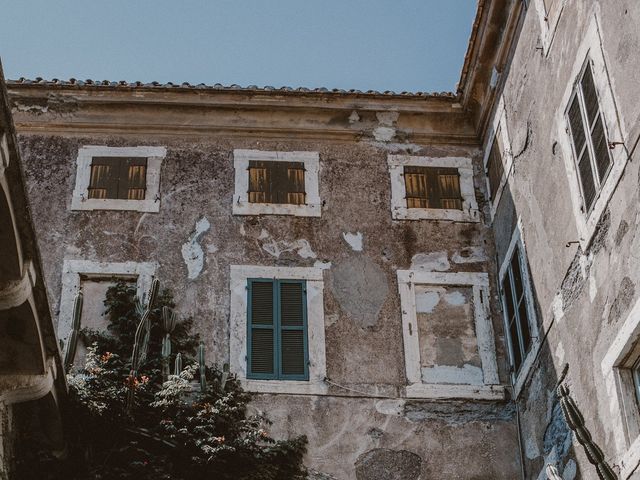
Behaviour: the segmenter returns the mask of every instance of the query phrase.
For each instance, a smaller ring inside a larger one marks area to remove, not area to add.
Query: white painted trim
[[[476,201],[473,178],[473,166],[471,158],[457,157],[429,157],[406,155],[387,155],[391,185],[391,208],[392,218],[396,220],[446,220],[462,222],[479,222],[478,206]],[[406,201],[406,190],[404,178],[404,166],[457,168],[460,176],[460,188],[463,201],[461,210],[449,209],[408,208]]]
[[[285,152],[235,149],[233,153],[234,157],[235,181],[235,187],[232,210],[234,215],[288,215],[308,217],[321,217],[321,201],[319,191],[319,175],[320,165],[318,152],[300,151]],[[281,204],[250,203],[248,198],[249,178],[248,173],[249,163],[251,161],[282,161],[291,162],[296,161],[304,163],[305,174],[306,205]]]
[[[508,326],[508,320],[506,314],[505,300],[502,294],[502,282],[509,266],[517,245],[521,253],[520,260],[520,267],[523,277],[523,285],[532,344],[527,356],[523,360],[520,370],[516,376],[513,372],[511,376],[514,392],[514,397],[518,397],[533,365],[538,352],[541,346],[541,337],[538,325],[530,273],[528,267],[527,257],[524,239],[523,226],[521,218],[519,218],[515,229],[512,235],[507,252],[499,269],[498,282],[503,316],[504,336],[507,343],[507,349],[509,353],[510,363],[513,366],[513,360],[511,352],[511,341]]]
[[[504,103],[504,99],[501,95],[497,108],[487,136],[487,140],[484,147],[483,168],[485,174],[486,180],[487,201],[491,204],[490,217],[493,220],[503,192],[509,181],[510,176],[512,172],[513,160],[513,156],[507,123],[506,110]],[[488,173],[487,165],[493,142],[496,136],[497,132],[500,132],[500,142],[499,147],[502,147],[500,154],[503,167],[503,174],[494,199],[491,203],[491,191]]]
[[[92,146],[83,146],[78,150],[76,180],[71,203],[71,210],[132,210],[142,212],[159,212],[160,206],[159,190],[160,186],[160,174],[162,161],[166,155],[166,148],[150,146],[126,147]],[[88,199],[88,189],[90,181],[92,157],[147,157],[146,182],[145,200],[101,199]]]
[[[591,60],[592,71],[608,142],[620,141],[627,137],[621,113],[617,110],[613,86],[609,82],[597,17],[594,14],[582,42],[576,52],[574,64],[571,71],[572,82],[567,86],[555,115],[559,142],[568,178],[573,208],[582,249],[586,250],[593,236],[597,224],[614,192],[627,164],[628,158],[623,148],[617,147],[610,150],[613,165],[595,200],[594,206],[588,215],[581,210],[583,202],[577,169],[572,147],[566,111],[583,67],[587,59]]]
[[[158,264],[154,262],[125,262],[121,263],[109,262],[100,262],[88,260],[65,260],[63,265],[62,288],[58,318],[58,338],[64,342],[66,351],[66,342],[72,327],[72,319],[74,300],[81,286],[81,275],[86,275],[92,277],[115,277],[136,279],[137,285],[137,296],[142,299],[149,289]]]
[[[328,386],[325,382],[326,370],[325,335],[323,289],[323,269],[311,267],[274,267],[243,265],[230,265],[230,371],[238,377],[244,389],[251,392],[293,394],[324,395],[328,394]],[[308,344],[309,354],[309,381],[257,380],[246,378],[247,348],[247,280],[250,278],[306,280]]]
[[[567,0],[555,0],[556,3],[553,7],[551,12],[547,12],[544,2],[544,0],[535,0],[535,7],[539,18],[541,31],[541,39],[544,57],[547,56],[551,48],[556,32],[559,21]]]
[[[406,389],[407,398],[450,398],[495,399],[504,398],[504,388],[498,386],[499,382],[493,327],[490,316],[489,301],[489,279],[487,273],[463,272],[456,273],[438,272],[428,272],[408,270],[397,270],[397,276],[401,304],[406,377],[409,384]],[[484,385],[453,384],[428,384],[423,382],[420,366],[420,351],[415,294],[415,285],[467,285],[472,287],[474,299],[474,315],[478,352],[482,366]]]
[[[622,365],[640,340],[640,299],[638,299],[601,362],[601,367],[606,386],[610,412],[615,424],[612,429],[617,449],[620,453],[616,463],[621,467],[620,478],[626,480],[640,465],[640,435],[634,438],[629,438],[628,432],[629,428],[628,421],[638,422],[638,411],[633,415],[625,414],[624,403],[625,394],[634,394],[634,384],[628,385],[621,374]],[[632,408],[637,409],[637,403],[633,402]],[[634,425],[636,432],[640,425]]]

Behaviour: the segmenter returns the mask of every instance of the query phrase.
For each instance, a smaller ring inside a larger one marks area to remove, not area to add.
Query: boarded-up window
[[[110,199],[145,200],[147,159],[134,157],[93,157],[91,164],[91,173],[88,194],[89,199]]]
[[[593,206],[596,198],[608,174],[612,163],[597,94],[590,64],[587,63],[570,102],[567,112],[567,118],[569,125],[575,158],[582,194],[584,211],[589,212]]]
[[[305,187],[304,162],[256,161],[249,161],[249,186],[248,197],[250,203],[266,203],[285,204],[304,205],[306,200]]]
[[[453,168],[427,167],[405,166],[404,172],[407,208],[455,209],[462,210],[462,201],[460,189],[460,181],[458,169]]]
[[[510,260],[510,262],[502,281],[502,288],[503,306],[505,310],[506,320],[508,329],[507,333],[511,350],[514,372],[518,372],[531,346],[531,336],[530,321],[526,295],[525,294],[525,283],[529,280],[524,278],[521,266],[521,255],[518,247],[516,247]]]
[[[248,281],[248,328],[249,332],[247,345],[248,351],[247,359],[248,363],[247,378],[260,379],[308,380],[308,357],[306,301],[306,282],[295,280],[281,280],[253,279]]]
[[[499,140],[501,132],[498,130],[495,135],[487,161],[486,169],[489,181],[490,197],[492,203],[495,199],[503,177],[504,169],[502,158],[501,144]]]

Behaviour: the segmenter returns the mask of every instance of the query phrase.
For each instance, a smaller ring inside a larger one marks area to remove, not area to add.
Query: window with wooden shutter
[[[609,148],[590,63],[588,61],[576,86],[567,111],[567,118],[583,200],[583,208],[586,213],[590,212],[612,165]]]
[[[502,156],[501,145],[499,140],[501,133],[500,129],[495,134],[487,161],[486,169],[489,181],[490,198],[491,202],[494,202],[504,173],[504,169]]]
[[[308,380],[308,358],[306,296],[306,282],[297,280],[249,279],[248,284],[248,304],[247,379]]]
[[[253,160],[249,162],[249,183],[248,198],[250,203],[264,203],[285,204],[304,205],[306,201],[305,186],[305,171],[303,162],[257,161]]]
[[[453,209],[462,210],[462,199],[460,189],[460,179],[458,170],[454,168],[404,166],[404,174],[407,208]]]
[[[521,267],[521,255],[518,247],[516,246],[511,257],[509,265],[503,278],[501,285],[502,289],[503,305],[505,312],[509,341],[512,357],[513,369],[516,374],[519,370],[531,346],[531,333],[529,313],[524,286],[527,280],[523,275],[523,271]]]
[[[147,159],[132,157],[93,157],[91,164],[91,172],[88,190],[88,199],[113,199],[136,200],[144,200],[146,191],[146,179]]]

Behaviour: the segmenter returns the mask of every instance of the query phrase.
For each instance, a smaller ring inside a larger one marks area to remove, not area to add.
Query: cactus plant
[[[182,357],[180,353],[178,353],[175,358],[174,373],[178,377],[182,371]]]
[[[206,379],[206,372],[205,355],[205,351],[204,342],[201,341],[198,348],[198,358],[200,377],[200,384],[201,392],[205,394],[207,386]]]
[[[228,363],[224,363],[223,368],[223,370],[221,376],[220,387],[221,391],[224,391],[229,376],[230,368]]]
[[[81,314],[83,302],[83,295],[81,291],[77,293],[77,294],[74,300],[74,304],[72,318],[72,329],[70,333],[65,354],[64,361],[65,370],[68,372],[72,365],[76,353],[78,340],[81,321]]]
[[[164,306],[162,310],[162,323],[164,335],[162,342],[162,348],[161,352],[162,358],[162,369],[163,381],[167,381],[170,374],[169,360],[171,353],[171,334],[175,328],[177,321],[177,316],[169,307]]]

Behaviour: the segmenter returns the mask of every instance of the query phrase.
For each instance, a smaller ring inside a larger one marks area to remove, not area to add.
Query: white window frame
[[[58,318],[58,337],[65,345],[72,328],[73,309],[75,297],[81,288],[81,276],[86,276],[90,278],[118,278],[135,280],[138,299],[143,299],[149,290],[158,265],[154,262],[102,262],[87,260],[74,260],[64,260],[62,276],[62,287]]]
[[[79,148],[76,163],[77,167],[76,180],[71,202],[71,210],[129,210],[141,212],[158,213],[160,208],[160,200],[159,193],[161,164],[166,155],[166,148],[153,146],[122,147],[96,146],[89,145]],[[92,161],[94,157],[138,157],[147,159],[146,176],[145,200],[105,199],[88,198],[88,190],[90,183]]]
[[[597,224],[613,194],[628,162],[628,156],[623,148],[617,147],[609,150],[612,164],[607,177],[597,194],[590,212],[583,211],[583,200],[576,162],[574,156],[569,124],[566,115],[577,83],[581,77],[586,61],[590,62],[606,136],[608,142],[615,142],[627,137],[624,128],[624,121],[616,107],[613,86],[609,83],[597,18],[594,14],[583,40],[576,53],[575,61],[571,71],[571,82],[567,87],[556,112],[556,122],[559,142],[569,182],[569,187],[581,248],[586,250],[595,232]]]
[[[461,222],[479,222],[480,218],[475,195],[473,176],[473,166],[471,158],[457,157],[432,157],[405,155],[387,155],[391,185],[391,211],[393,220],[447,220]],[[450,209],[407,208],[406,189],[404,177],[404,166],[451,168],[457,168],[460,178],[460,190],[462,198],[462,210]]]
[[[244,389],[251,392],[293,394],[324,395],[328,394],[328,385],[325,381],[326,371],[325,332],[323,290],[324,292],[323,269],[311,267],[276,267],[245,265],[230,265],[230,371],[237,376]],[[247,379],[247,313],[248,299],[247,280],[257,278],[302,280],[306,280],[308,353],[309,363],[309,380],[265,380]]]
[[[629,361],[632,355],[636,358],[640,356],[640,299],[635,304],[604,357],[601,364],[606,390],[605,394],[607,399],[614,423],[611,429],[618,452],[621,452],[615,462],[620,468],[620,479],[627,480],[633,472],[640,468],[640,404],[635,397],[635,387],[629,368],[625,366]]]
[[[235,174],[235,188],[232,211],[234,215],[289,215],[305,217],[321,217],[321,201],[319,191],[319,175],[320,165],[318,152],[300,151],[285,152],[235,149],[233,153]],[[248,170],[250,161],[269,161],[300,162],[304,163],[305,195],[305,205],[262,203],[251,203],[248,198],[249,180]]]
[[[495,115],[490,127],[484,149],[483,166],[486,179],[487,199],[491,206],[490,215],[491,220],[493,220],[504,189],[508,182],[512,171],[513,161],[510,138],[507,127],[506,110],[503,97],[501,95],[496,111]],[[500,137],[498,147],[502,146],[500,153],[503,169],[503,174],[497,189],[493,203],[491,200],[491,191],[488,173],[488,161],[492,145],[499,131]]]
[[[535,6],[539,19],[541,31],[541,39],[543,52],[544,56],[547,56],[551,48],[555,36],[559,21],[566,4],[567,0],[555,0],[556,4],[553,8],[551,12],[547,12],[544,0],[535,0]]]
[[[431,399],[458,398],[482,400],[499,400],[505,397],[504,387],[499,382],[494,335],[489,306],[490,297],[489,290],[489,276],[485,273],[463,272],[459,273],[441,272],[426,272],[414,270],[397,270],[397,277],[401,304],[406,377],[408,384],[405,389],[407,398],[427,398]],[[461,286],[470,286],[473,292],[474,314],[478,353],[481,361],[484,384],[460,384],[424,383],[422,379],[419,334],[417,319],[415,291],[416,285],[427,285],[440,286],[444,285]]]
[[[511,370],[511,375],[514,397],[518,397],[531,370],[541,345],[541,339],[536,315],[533,291],[531,283],[532,279],[529,271],[521,218],[517,220],[517,225],[512,235],[509,247],[499,270],[498,283],[503,320],[505,341],[507,346]],[[520,253],[520,266],[525,297],[531,341],[531,346],[526,356],[522,361],[519,372],[513,371],[514,362],[506,308],[505,300],[502,289],[502,283],[512,259],[517,246]]]

